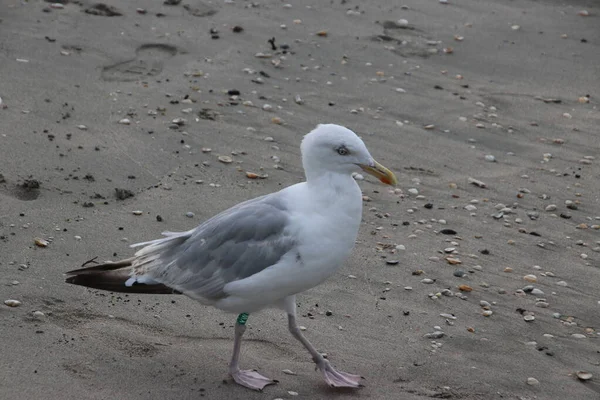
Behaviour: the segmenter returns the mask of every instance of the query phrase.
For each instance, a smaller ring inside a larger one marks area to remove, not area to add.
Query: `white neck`
[[[334,192],[338,194],[343,194],[347,195],[347,192],[356,192],[357,184],[351,175],[345,173],[329,172],[325,172],[315,176],[307,176],[307,183],[309,187],[322,191]]]

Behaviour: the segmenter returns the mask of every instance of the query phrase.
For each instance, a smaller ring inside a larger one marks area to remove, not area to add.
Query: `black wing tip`
[[[172,294],[179,295],[184,293],[163,284],[146,284],[135,282],[128,287],[125,283],[127,279],[121,276],[116,276],[110,272],[104,273],[99,272],[95,273],[89,273],[78,274],[75,269],[75,273],[65,278],[65,282],[71,284],[85,287],[113,292],[137,294]]]

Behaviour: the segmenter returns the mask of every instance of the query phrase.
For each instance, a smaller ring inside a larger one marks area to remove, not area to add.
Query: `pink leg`
[[[261,390],[266,386],[277,382],[265,377],[257,372],[252,370],[241,370],[239,367],[239,360],[241,345],[241,340],[246,328],[245,324],[243,325],[236,322],[235,331],[234,346],[233,355],[230,363],[229,370],[230,375],[231,375],[236,383],[253,390]]]
[[[286,311],[288,314],[288,325],[290,333],[299,341],[301,342],[311,355],[317,367],[323,375],[328,385],[332,387],[337,387],[358,388],[363,386],[360,382],[361,376],[338,371],[332,367],[328,360],[325,359],[302,334],[296,323],[296,309],[295,296],[286,297],[285,306]]]

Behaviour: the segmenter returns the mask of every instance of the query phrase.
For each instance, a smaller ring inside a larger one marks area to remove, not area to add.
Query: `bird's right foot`
[[[236,383],[247,388],[254,390],[261,391],[265,386],[278,383],[277,382],[264,376],[253,370],[241,370],[238,370],[230,373]]]

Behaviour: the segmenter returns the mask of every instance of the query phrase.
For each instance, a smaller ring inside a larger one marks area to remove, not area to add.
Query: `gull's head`
[[[377,178],[382,182],[389,185],[397,185],[397,179],[391,171],[374,160],[362,140],[351,130],[339,125],[331,124],[321,124],[304,137],[301,146],[303,165],[308,179],[329,172],[349,175],[361,169]]]

